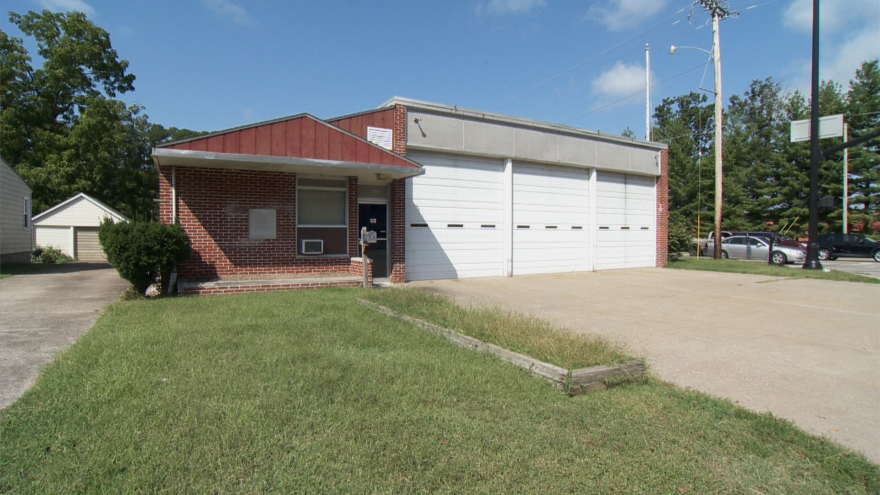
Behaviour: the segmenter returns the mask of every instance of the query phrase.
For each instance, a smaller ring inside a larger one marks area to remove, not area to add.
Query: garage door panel
[[[406,195],[406,280],[424,280],[494,276],[503,275],[503,166],[502,161],[414,152],[407,155],[424,166],[425,174],[407,180]],[[413,227],[414,224],[427,224],[427,227]],[[495,225],[495,228],[482,228],[481,225]],[[463,227],[449,227],[450,224]]]
[[[36,244],[41,247],[47,247],[51,246],[57,248],[69,256],[73,257],[73,250],[71,244],[71,235],[69,227],[51,227],[37,226],[35,234]]]
[[[106,261],[106,257],[100,244],[99,240],[97,227],[75,227],[75,250],[77,261],[86,261],[97,262]]]
[[[589,232],[583,228],[589,224],[589,171],[555,166],[513,163],[513,275],[567,272],[589,270]],[[582,229],[573,230],[571,226],[578,226]],[[526,225],[530,228],[517,228]]]
[[[655,177],[611,173],[599,171],[597,177],[597,223],[600,228],[597,232],[596,243],[596,270],[654,266],[654,255],[656,245],[654,227],[655,219],[654,212],[655,204],[654,193]]]

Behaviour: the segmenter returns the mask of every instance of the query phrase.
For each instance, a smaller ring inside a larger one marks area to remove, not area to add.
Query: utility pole
[[[646,43],[646,94],[647,92],[646,101],[646,140],[651,142],[651,109],[651,92],[650,69],[650,45]]]
[[[707,10],[712,17],[713,25],[713,54],[715,74],[715,208],[714,258],[720,259],[722,253],[721,236],[723,193],[723,108],[721,76],[721,66],[720,43],[719,22],[731,15],[730,11],[717,0],[697,0]]]
[[[819,79],[819,0],[813,0],[812,64],[811,128],[810,151],[811,149],[810,170],[809,223],[809,240],[806,260],[802,268],[810,270],[822,270],[823,268],[818,258],[818,171],[819,163],[824,159],[819,144],[819,92],[820,88]]]
[[[843,182],[843,196],[842,200],[843,204],[843,233],[848,234],[848,148],[844,150]],[[843,128],[843,141],[845,144],[848,140],[848,124],[844,121]]]

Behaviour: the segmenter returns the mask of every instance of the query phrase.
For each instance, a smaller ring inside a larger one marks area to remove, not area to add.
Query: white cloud
[[[89,16],[94,16],[96,13],[95,9],[82,0],[37,0],[35,1],[45,9],[57,12],[79,11]]]
[[[253,27],[257,24],[244,8],[228,0],[202,0],[203,5],[214,11],[217,15],[230,18],[234,22],[238,24],[250,27]]]
[[[592,81],[592,93],[608,98],[618,98],[627,97],[640,91],[644,91],[646,87],[646,77],[645,67],[636,64],[630,65],[619,60],[612,68],[601,74]],[[640,101],[635,98],[634,101]]]
[[[820,4],[820,78],[824,80],[833,80],[843,85],[844,92],[848,89],[848,82],[855,77],[855,71],[860,67],[862,62],[880,57],[880,2],[872,0],[858,0],[844,1],[827,1]],[[808,33],[812,31],[812,0],[794,0],[783,14],[783,23],[790,30]],[[810,96],[811,63],[809,59],[793,61],[792,71],[795,75],[793,84],[806,95]]]
[[[596,19],[612,31],[620,31],[640,25],[644,21],[655,17],[667,5],[667,0],[611,0],[603,5],[595,5],[590,8],[586,17],[590,19]]]
[[[477,5],[477,11],[481,12],[485,11],[492,14],[502,15],[509,14],[515,14],[528,12],[535,8],[545,6],[545,0],[490,0],[487,4],[481,3]]]

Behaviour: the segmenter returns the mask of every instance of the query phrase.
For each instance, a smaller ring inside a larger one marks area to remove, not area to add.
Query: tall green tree
[[[152,147],[181,133],[188,136],[192,131],[165,128],[149,122],[140,105],[129,106],[114,98],[134,90],[135,75],[128,73],[128,61],[121,59],[112,46],[108,33],[88,20],[83,13],[55,13],[45,11],[25,14],[9,13],[9,20],[35,42],[42,65],[35,66],[21,39],[11,37],[0,30],[0,80],[2,87],[0,106],[0,151],[34,190],[33,210],[37,213],[79,192],[83,192],[109,204],[131,218],[150,219],[155,217],[156,207],[153,199],[158,195],[158,178],[150,157]]]
[[[850,199],[850,225],[857,230],[880,231],[880,138],[876,138],[866,143],[849,149]],[[880,128],[880,65],[877,58],[863,63],[856,72],[855,79],[851,80],[847,98],[847,119],[850,139],[857,138]]]

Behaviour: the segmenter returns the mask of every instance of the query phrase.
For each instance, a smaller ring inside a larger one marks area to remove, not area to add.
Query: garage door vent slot
[[[423,228],[428,227],[428,224],[426,223],[411,223],[410,226],[414,228]]]
[[[581,226],[572,226],[571,229],[574,230],[582,230],[583,227]]]
[[[628,230],[631,228],[629,227],[621,227],[621,230]]]
[[[610,228],[607,226],[600,226],[599,229],[602,230],[607,230]]]
[[[447,224],[447,227],[450,228],[463,228],[463,224]]]
[[[492,229],[496,227],[494,224],[484,224],[480,227],[483,228]]]
[[[649,230],[649,227],[641,227],[641,230]]]
[[[531,227],[528,225],[517,225],[517,229],[528,229]]]
[[[545,226],[545,229],[557,229],[557,226]]]

